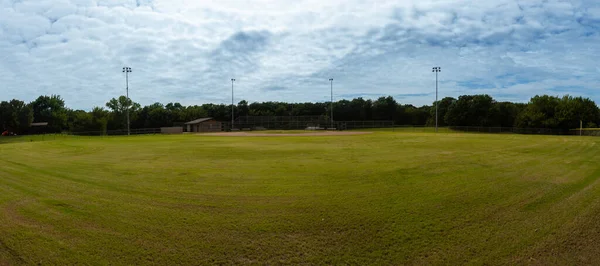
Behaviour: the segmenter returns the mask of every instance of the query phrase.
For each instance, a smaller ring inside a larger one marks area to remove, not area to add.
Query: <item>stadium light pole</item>
[[[331,128],[333,128],[333,120],[334,122],[333,113],[333,78],[331,78],[329,79],[331,86],[331,101],[330,105],[331,113]]]
[[[231,102],[232,106],[231,115],[231,128],[233,131],[234,121],[234,83],[235,79],[233,78],[231,78],[232,86],[232,95]]]
[[[127,134],[130,135],[130,124],[129,107],[129,103],[130,101],[128,91],[128,74],[132,72],[132,69],[129,67],[123,67],[123,71],[122,72],[126,74],[126,88],[127,106],[126,112],[127,120]]]
[[[438,93],[438,73],[441,72],[441,68],[439,67],[433,67],[432,72],[435,72],[436,78],[436,115],[436,126],[435,131],[437,134],[438,130]]]

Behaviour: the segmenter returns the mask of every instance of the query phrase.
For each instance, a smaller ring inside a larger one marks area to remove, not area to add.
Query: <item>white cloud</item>
[[[49,10],[44,13],[45,16],[52,20],[56,20],[60,18],[77,12],[77,7],[69,2],[68,0],[55,0],[54,2],[53,0],[53,5]]]
[[[71,107],[89,109],[93,106],[103,106],[108,99],[124,93],[124,78],[120,69],[126,65],[133,68],[130,85],[132,98],[144,104],[175,101],[185,104],[196,104],[213,101],[229,102],[230,77],[236,77],[236,100],[328,101],[328,77],[334,77],[335,95],[397,95],[402,103],[429,104],[434,86],[433,66],[442,66],[440,96],[474,93],[490,93],[498,99],[526,101],[536,93],[576,92],[600,101],[600,93],[595,92],[598,81],[600,8],[591,1],[468,1],[464,0],[382,1],[352,0],[255,1],[129,0],[0,0],[0,81],[5,89],[0,100],[15,98],[31,100],[42,94],[61,94]]]

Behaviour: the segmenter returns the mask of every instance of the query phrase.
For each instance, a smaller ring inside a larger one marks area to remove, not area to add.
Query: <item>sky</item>
[[[362,97],[372,99],[391,94],[400,104],[429,105],[435,100],[436,77],[431,68],[439,66],[439,97],[473,94],[488,94],[500,101],[526,102],[536,94],[585,96],[600,102],[600,1],[515,0],[475,1],[451,0],[381,0],[288,0],[271,1],[197,0],[0,0],[0,100],[20,99],[29,102],[41,95],[59,94],[71,108],[88,110],[126,92],[124,66],[133,68],[129,78],[129,96],[141,104],[177,102],[187,105],[231,102],[231,78],[235,78],[233,100],[302,102],[311,101],[329,101],[332,77],[334,100]]]

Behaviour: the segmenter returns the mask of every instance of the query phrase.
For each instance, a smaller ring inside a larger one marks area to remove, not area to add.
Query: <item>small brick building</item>
[[[185,123],[185,126],[186,132],[215,132],[222,131],[222,123],[217,121],[212,118],[208,117],[209,118],[201,118]]]

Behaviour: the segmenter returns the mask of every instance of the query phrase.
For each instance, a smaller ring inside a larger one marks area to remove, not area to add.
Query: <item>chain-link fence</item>
[[[118,130],[96,131],[75,132],[71,132],[67,133],[66,134],[78,136],[109,136],[128,135],[128,131],[125,129],[120,129]],[[144,128],[140,129],[130,129],[130,134],[133,135],[156,134],[160,134],[161,132],[161,128]]]
[[[577,129],[571,130],[568,132],[572,135],[591,136],[600,136],[600,129],[598,128],[588,128],[586,129]]]
[[[488,133],[502,133],[525,134],[548,135],[568,135],[570,131],[566,131],[561,129],[536,128],[527,128],[505,127],[487,127],[465,126],[453,126],[448,129],[458,132]]]
[[[345,130],[367,128],[390,128],[394,125],[393,121],[332,121],[326,116],[241,116],[236,119],[233,125],[230,123],[222,123],[224,131],[235,130]]]
[[[225,131],[233,129],[234,130],[298,130],[310,128],[315,129],[328,129],[334,127],[329,119],[325,116],[241,116],[236,119],[233,124],[229,123],[223,123],[223,128]]]
[[[274,119],[264,118],[265,119],[244,120],[245,124],[234,125],[234,130],[357,130],[380,131],[416,133],[435,133],[437,128],[429,126],[394,125],[393,121],[335,121],[332,126],[331,122],[322,120],[320,117],[297,117],[290,121],[279,117]],[[489,127],[465,126],[453,126],[451,127],[439,127],[436,132],[453,134],[470,133],[493,134],[524,134],[547,135],[567,135],[600,136],[600,129],[567,130],[540,128]],[[44,141],[64,139],[76,137],[122,136],[128,134],[126,129],[119,130],[74,132],[67,132],[60,134],[44,134],[13,136],[0,137],[0,143]],[[161,134],[161,128],[144,128],[142,129],[131,129],[131,135]],[[231,131],[230,123],[222,123],[222,131]]]
[[[6,136],[0,137],[0,144],[10,143],[31,142],[47,141],[54,140],[63,139],[71,136],[64,134],[36,134],[34,135],[24,135],[10,136]]]
[[[41,134],[37,134],[23,135],[0,137],[0,144],[6,143],[29,142],[34,142],[54,140],[69,139],[77,139],[80,137],[98,137],[121,136],[127,136],[127,129],[121,130],[94,131],[76,132],[65,132],[61,133]],[[144,128],[142,129],[131,129],[130,132],[131,136],[138,135],[161,134],[161,128]]]
[[[449,127],[438,127],[437,132],[442,133],[477,133],[500,134],[521,134],[544,135],[575,135],[590,136],[600,136],[600,129],[585,129],[580,132],[580,130],[567,130],[559,129],[537,128],[527,128],[505,127],[492,127],[470,126],[453,126]],[[416,126],[408,125],[410,126],[394,125],[391,130],[397,132],[436,132],[436,128],[431,126]]]
[[[375,120],[371,121],[337,121],[333,123],[336,125],[337,130],[346,130],[363,129],[386,128],[393,128],[394,126],[394,122],[392,121]]]
[[[579,131],[572,131],[559,129],[537,128],[527,128],[505,127],[493,127],[471,126],[452,126],[450,127],[438,127],[437,132],[441,133],[477,133],[500,134],[524,134],[547,135],[579,135]],[[436,132],[435,127],[429,126],[402,126],[396,125],[390,130],[397,132]]]

